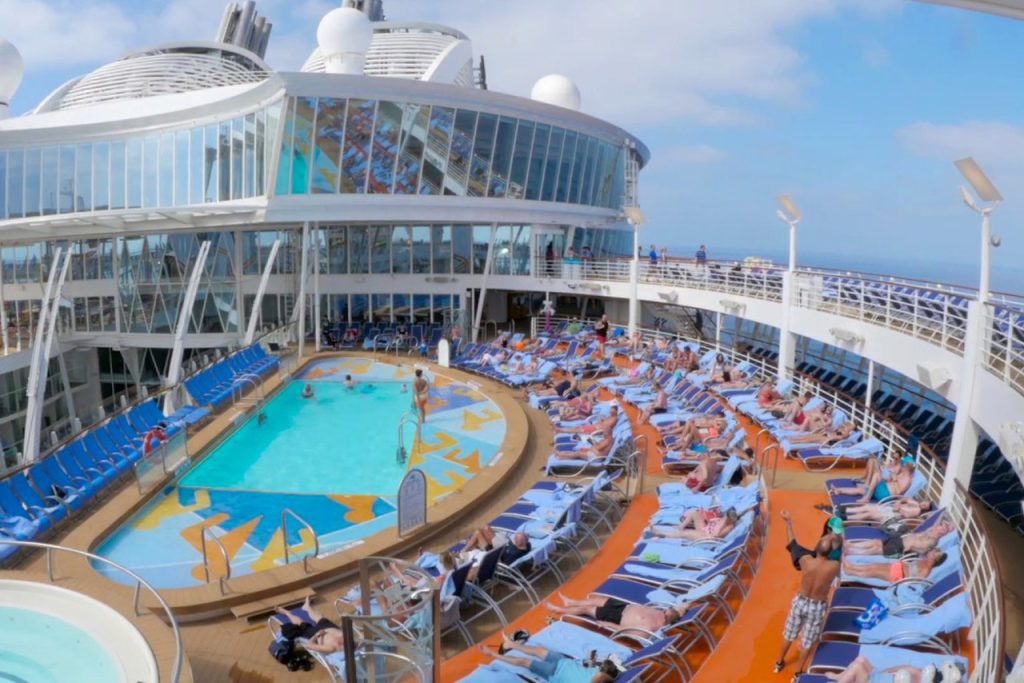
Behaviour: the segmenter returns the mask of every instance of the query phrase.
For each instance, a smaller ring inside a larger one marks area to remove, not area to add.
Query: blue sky
[[[707,242],[711,255],[783,255],[786,229],[774,216],[776,194],[790,193],[805,212],[800,238],[801,263],[861,267],[873,265],[908,274],[976,281],[978,221],[957,198],[960,179],[951,161],[965,155],[975,156],[1008,200],[995,214],[994,227],[1004,243],[994,254],[994,287],[1024,292],[1024,278],[1015,266],[1024,260],[1024,134],[1019,64],[1024,63],[1024,23],[903,0],[650,0],[625,3],[613,0],[524,0],[500,3],[465,0],[384,0],[390,19],[439,21],[463,30],[473,39],[475,52],[486,55],[491,88],[525,96],[534,80],[552,71],[567,74],[580,84],[585,112],[609,119],[643,138],[655,158],[641,176],[641,201],[648,220],[644,238],[686,253]],[[27,77],[12,106],[23,112],[64,81],[135,47],[182,38],[212,39],[223,5],[209,0],[134,1],[124,0],[0,0],[1,34],[13,40],[26,56]],[[297,69],[314,46],[318,17],[338,3],[327,0],[258,0],[257,7],[275,23],[268,60],[279,69]]]

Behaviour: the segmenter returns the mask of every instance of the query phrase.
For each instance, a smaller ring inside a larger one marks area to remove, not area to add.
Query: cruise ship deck
[[[588,114],[577,83],[558,73],[537,79],[528,98],[500,92],[468,35],[455,27],[385,17],[382,0],[345,0],[320,19],[299,71],[273,69],[267,59],[274,19],[250,1],[228,3],[213,39],[146,45],[61,84],[30,108],[17,98],[26,65],[14,36],[0,36],[0,681],[100,683],[266,683],[272,681],[618,681],[919,683],[1024,681],[1024,578],[1016,571],[1024,541],[1024,296],[991,287],[992,211],[1004,197],[974,158],[950,159],[964,178],[963,200],[982,221],[980,286],[804,265],[796,249],[801,197],[779,196],[777,216],[789,230],[789,262],[669,256],[649,242],[640,181],[659,152],[619,125]],[[1024,19],[1018,0],[947,0],[953,8]]]

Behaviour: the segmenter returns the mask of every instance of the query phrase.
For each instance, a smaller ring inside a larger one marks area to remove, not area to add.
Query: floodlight
[[[784,214],[779,216],[786,222],[799,222],[802,217],[802,213],[793,200],[787,195],[780,195],[777,200]]]
[[[999,202],[1003,200],[1002,196],[989,179],[980,167],[972,157],[968,157],[954,162],[958,170],[971,185],[975,192],[983,201],[990,202]]]
[[[967,207],[977,212],[981,212],[981,209],[976,203],[973,198],[964,186],[959,187],[962,200]]]
[[[634,226],[638,226],[644,224],[645,218],[643,211],[638,207],[632,206],[630,207],[626,207],[623,211],[623,215],[630,224]]]

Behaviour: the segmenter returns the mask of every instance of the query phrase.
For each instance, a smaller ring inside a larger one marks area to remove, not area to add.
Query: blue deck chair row
[[[198,404],[205,406],[219,407],[230,401],[235,390],[244,382],[243,376],[262,376],[276,370],[279,365],[278,357],[267,354],[260,344],[255,344],[231,355],[196,373],[184,382],[189,393]]]

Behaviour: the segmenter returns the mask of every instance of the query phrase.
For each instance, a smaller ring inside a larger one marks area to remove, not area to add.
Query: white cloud
[[[1021,168],[1024,164],[1024,128],[1001,122],[987,121],[970,121],[960,124],[939,124],[928,122],[920,122],[909,125],[897,131],[897,139],[904,148],[916,155],[948,161],[966,156],[974,156],[980,163],[995,166]]]
[[[800,54],[788,43],[786,32],[806,21],[831,14],[847,4],[842,0],[721,0],[714,2],[664,0],[624,3],[619,0],[561,0],[556,4],[541,1],[525,2],[482,3],[475,0],[446,0],[430,3],[413,0],[390,0],[387,5],[389,16],[398,20],[423,19],[448,23],[466,32],[473,39],[475,52],[486,55],[490,87],[524,96],[539,77],[557,71],[573,78],[582,90],[584,111],[632,126],[686,120],[707,124],[734,124],[756,120],[747,108],[754,102],[797,103],[811,77]]]
[[[27,70],[45,67],[80,64],[110,59],[125,51],[135,35],[138,26],[118,5],[108,2],[46,2],[42,0],[0,0],[0,15],[3,19],[0,31],[15,44],[24,57]]]

